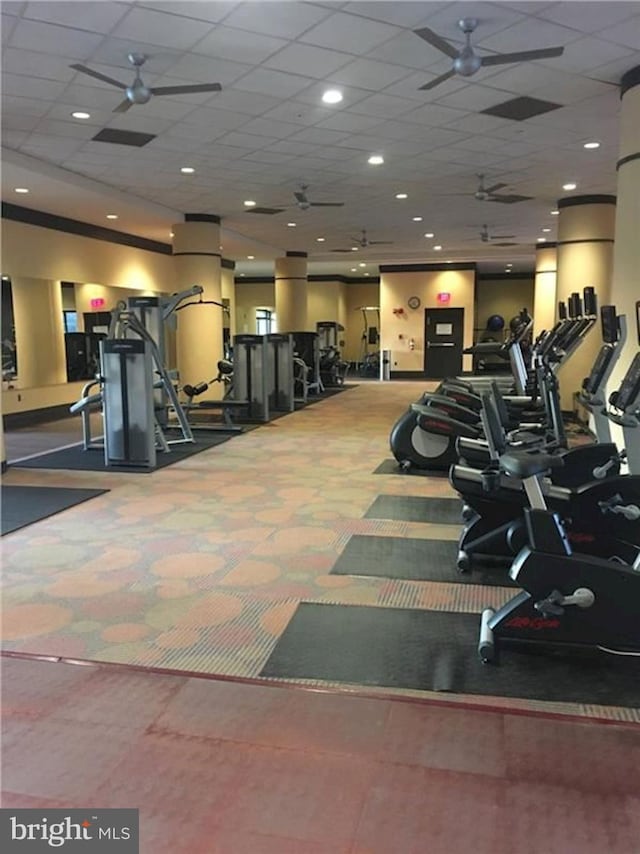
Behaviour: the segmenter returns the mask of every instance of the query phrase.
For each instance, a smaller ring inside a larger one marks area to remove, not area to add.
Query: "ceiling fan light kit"
[[[560,56],[565,51],[563,47],[544,48],[510,53],[481,56],[475,52],[471,43],[471,35],[479,24],[478,19],[469,17],[458,20],[457,25],[466,38],[463,48],[459,50],[446,40],[427,27],[414,30],[414,33],[435,48],[453,60],[451,69],[420,87],[420,90],[430,90],[456,75],[467,77],[473,76],[483,67],[500,65]]]

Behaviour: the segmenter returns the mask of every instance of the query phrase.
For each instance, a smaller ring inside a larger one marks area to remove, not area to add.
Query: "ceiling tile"
[[[275,152],[282,153],[292,156],[301,156],[315,153],[320,147],[319,145],[289,140],[281,140],[270,145],[267,150]]]
[[[348,135],[342,132],[314,127],[301,130],[296,134],[291,137],[292,141],[308,142],[313,144],[326,146],[335,145],[346,139]]]
[[[307,30],[331,14],[330,10],[310,3],[274,2],[246,2],[239,5],[225,20],[225,25],[283,38],[295,39]]]
[[[272,68],[282,71],[301,74],[316,78],[325,78],[352,60],[352,55],[309,45],[295,43],[286,47],[264,62],[265,67]]]
[[[207,2],[202,2],[202,0],[180,0],[178,8],[182,16],[189,17],[202,21],[202,20],[216,23],[222,20],[234,10],[239,4],[238,0],[235,2],[226,2],[219,0],[207,0]],[[162,2],[139,2],[140,7],[155,9],[159,11],[166,11],[167,7],[167,0],[162,0]]]
[[[502,3],[478,2],[471,0],[459,0],[432,14],[428,13],[429,5],[425,5],[426,17],[423,23],[448,40],[455,41],[462,47],[465,39],[457,24],[458,20],[467,17],[477,18],[478,26],[473,38],[474,43],[482,43],[485,39],[510,27],[518,22],[525,20],[524,15]]]
[[[376,91],[383,89],[399,80],[408,76],[408,71],[404,67],[367,59],[359,59],[330,74],[330,80],[346,85]]]
[[[260,149],[271,142],[271,138],[254,134],[246,133],[239,131],[231,131],[221,137],[218,144],[256,151]]]
[[[51,80],[70,81],[77,73],[69,67],[69,63],[67,58],[20,49],[8,48],[3,51],[2,58],[2,68],[4,73],[27,74],[34,77],[43,77]]]
[[[561,46],[566,46],[581,36],[576,31],[565,27],[534,18],[527,18],[495,35],[485,37],[481,34],[479,29],[473,40],[479,46],[492,52],[505,53],[523,50]]]
[[[11,96],[5,90],[2,94],[2,116],[11,115],[23,115],[44,116],[51,110],[51,102],[43,99],[35,98],[28,98],[17,96]]]
[[[109,33],[117,23],[127,12],[127,6],[116,2],[58,2],[27,2],[24,14],[24,19],[43,21],[103,34]]]
[[[301,130],[298,124],[288,123],[260,117],[252,119],[243,126],[243,133],[260,135],[277,139],[284,139]]]
[[[477,112],[494,106],[508,100],[512,97],[510,93],[477,84],[471,84],[443,98],[438,99],[438,104],[460,109],[464,109]]]
[[[627,21],[602,30],[597,34],[603,39],[614,42],[620,45],[631,48],[636,51],[640,51],[640,14],[636,14],[634,18]],[[639,5],[636,3],[636,10]]]
[[[229,85],[251,70],[252,66],[246,63],[242,63],[208,57],[190,52],[183,55],[165,71],[174,77],[190,82],[204,83],[211,82],[220,82],[224,87]]]
[[[8,73],[2,74],[2,87],[3,95],[42,99],[54,99],[61,96],[67,86],[64,82]]]
[[[321,46],[353,53],[360,54],[369,50],[398,34],[399,28],[387,24],[379,23],[359,16],[337,12],[300,36],[300,41]]]
[[[367,115],[378,116],[382,119],[387,119],[395,117],[415,109],[415,102],[406,99],[402,99],[382,94],[376,94],[362,100],[353,106],[353,112]]]
[[[293,96],[309,85],[311,79],[303,77],[260,67],[253,70],[243,77],[235,84],[235,88],[243,91],[264,94],[282,98],[288,98]]]
[[[579,39],[566,46],[564,53],[561,57],[543,60],[544,65],[551,67],[558,67],[565,71],[582,73],[589,72],[593,69],[626,56],[629,52],[629,48],[618,45],[604,39],[588,36]],[[635,38],[632,31],[628,38]]]
[[[369,54],[369,58],[417,69],[427,69],[435,63],[442,60],[443,54],[412,32],[404,31],[384,43],[374,48]]]
[[[9,42],[10,47],[23,49],[63,56],[72,59],[83,59],[92,55],[95,50],[103,39],[102,35],[85,32],[81,30],[55,26],[40,22],[19,20],[13,30]]]
[[[331,116],[333,112],[329,107],[319,106],[317,102],[304,103],[296,100],[288,100],[277,104],[263,114],[264,119],[280,120],[297,124],[303,126],[307,126],[314,125],[322,120]]]
[[[204,54],[214,57],[252,64],[259,64],[288,44],[285,40],[232,28],[221,25],[212,30],[193,47],[193,52]]]
[[[361,115],[345,111],[341,111],[318,123],[316,127],[348,132],[367,130],[379,124],[380,122],[379,118]]]
[[[602,35],[603,30],[629,18],[638,13],[638,4],[633,2],[618,2],[614,0],[608,0],[608,2],[576,2],[559,2],[547,7],[544,11],[545,19],[566,26],[584,33],[594,33],[598,32]]]
[[[235,88],[229,88],[217,94],[215,101],[216,107],[222,109],[237,113],[244,113],[250,115],[260,115],[277,106],[281,101],[278,97],[259,93],[240,91]]]
[[[407,122],[435,127],[449,124],[464,117],[467,113],[465,110],[452,108],[438,104],[429,104],[416,107],[409,113],[403,117],[403,121]]]
[[[202,22],[166,12],[162,12],[140,7],[134,7],[126,15],[112,31],[112,36],[130,40],[138,39],[151,44],[185,50],[193,48],[203,37],[203,27]],[[168,6],[165,8],[173,10],[180,7]]]

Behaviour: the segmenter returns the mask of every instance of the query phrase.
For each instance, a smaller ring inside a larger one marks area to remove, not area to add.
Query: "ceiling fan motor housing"
[[[145,104],[151,99],[152,93],[144,84],[138,85],[127,87],[125,91],[127,99],[134,104]]]

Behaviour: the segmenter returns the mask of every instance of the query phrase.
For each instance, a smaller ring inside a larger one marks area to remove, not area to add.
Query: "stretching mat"
[[[1,490],[2,513],[1,518],[1,534],[5,535],[26,526],[105,493],[109,490],[99,489],[67,488],[31,486],[18,486],[2,485]]]
[[[480,615],[379,607],[301,603],[297,609],[260,674],[263,678],[308,679],[363,685],[564,702],[640,708],[640,666],[637,661],[605,655],[590,658],[528,651],[504,645],[497,665],[483,665],[477,655]]]
[[[373,472],[373,474],[393,474],[405,476],[408,475],[412,476],[448,478],[448,471],[432,470],[426,470],[413,467],[406,471],[401,468],[395,459],[385,459]]]
[[[511,587],[517,586],[508,576],[506,567],[479,567],[472,572],[462,573],[456,569],[458,546],[457,541],[361,535],[352,535],[329,574],[375,577],[403,580],[469,584],[482,584],[490,586]]]
[[[365,513],[365,518],[370,518],[414,522],[425,522],[437,524],[462,524],[461,514],[463,505],[459,498],[444,498],[386,495],[379,495]]]
[[[68,447],[27,459],[10,463],[10,467],[25,468],[78,470],[109,472],[119,472],[148,473],[167,466],[230,440],[234,434],[212,433],[204,434],[197,432],[195,444],[173,445],[169,454],[158,450],[156,469],[151,469],[140,467],[116,466],[106,467],[104,463],[104,455],[102,449],[95,449],[84,451],[81,444]]]

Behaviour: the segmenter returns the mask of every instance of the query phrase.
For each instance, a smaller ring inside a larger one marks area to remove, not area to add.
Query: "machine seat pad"
[[[564,463],[561,457],[537,451],[511,451],[500,456],[499,460],[501,470],[507,474],[518,478],[523,479],[547,472],[548,470],[561,467]]]

